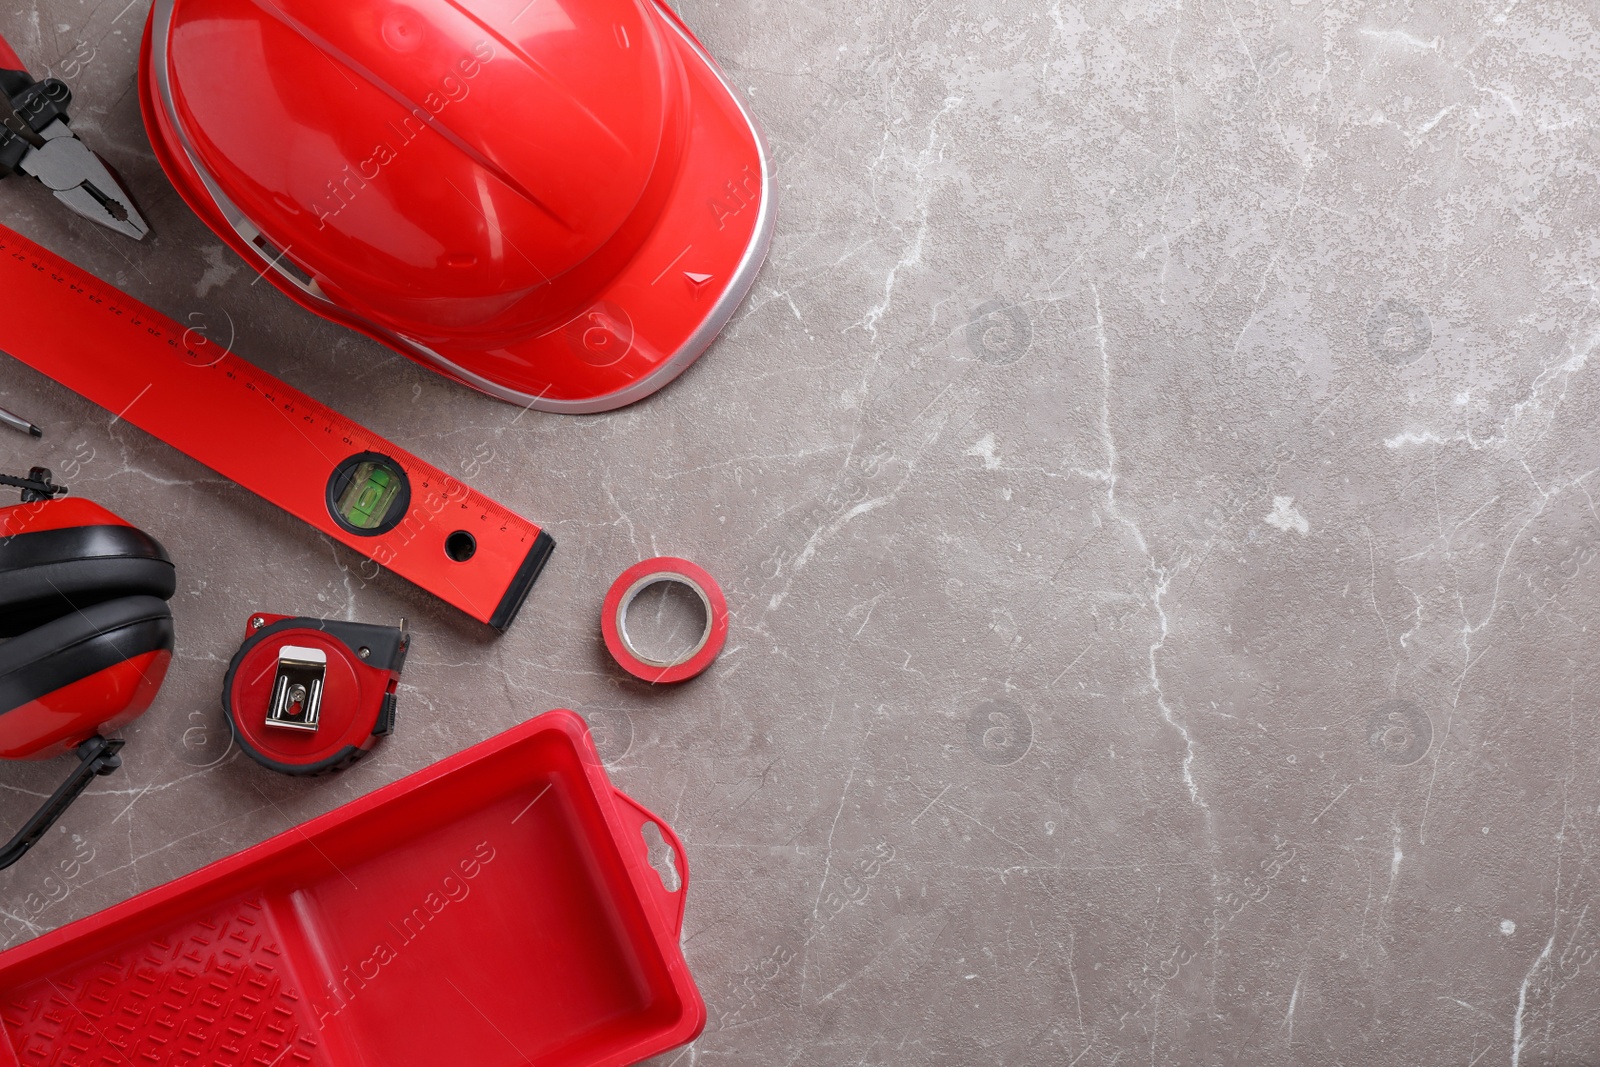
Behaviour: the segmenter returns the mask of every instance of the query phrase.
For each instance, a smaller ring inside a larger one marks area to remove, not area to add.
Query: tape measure
[[[498,630],[507,629],[555,545],[539,527],[451,477],[9,229],[0,225],[0,285],[8,310],[0,318],[0,349],[348,546]]]
[[[400,628],[258,613],[249,620],[246,640],[232,659],[224,681],[222,701],[235,738],[246,753],[263,766],[289,775],[314,775],[346,768],[371,750],[378,739],[393,731],[396,713],[396,690],[411,641],[403,620]]]

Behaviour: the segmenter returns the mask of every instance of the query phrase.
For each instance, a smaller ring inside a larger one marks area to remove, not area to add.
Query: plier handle
[[[57,78],[36,81],[4,38],[0,36],[0,179],[16,171],[32,176],[51,189],[56,198],[77,214],[139,240],[148,232],[148,226],[135,207],[129,194],[103,161],[83,144],[70,129],[67,109],[72,99],[70,89]]]

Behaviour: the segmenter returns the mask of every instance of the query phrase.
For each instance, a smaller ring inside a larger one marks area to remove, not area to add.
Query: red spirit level
[[[0,349],[359,552],[500,631],[508,628],[555,544],[538,526],[372,433],[9,229],[0,225],[0,288],[13,312],[0,316]]]

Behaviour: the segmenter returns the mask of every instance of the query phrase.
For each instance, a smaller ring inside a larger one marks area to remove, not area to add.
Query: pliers
[[[59,79],[34,80],[4,38],[0,36],[0,179],[18,170],[39,180],[66,206],[83,217],[140,240],[149,229],[126,190],[102,160],[77,138],[69,126],[66,108],[71,103],[71,91]]]

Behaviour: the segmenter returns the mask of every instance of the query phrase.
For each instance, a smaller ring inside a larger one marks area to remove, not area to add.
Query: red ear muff
[[[26,479],[3,476],[0,481],[23,489],[23,503],[0,509],[0,759],[44,759],[75,750],[80,761],[67,780],[0,851],[0,869],[11,865],[37,841],[96,776],[115,771],[123,741],[99,736],[134,719],[151,705],[168,670],[174,645],[173,619],[165,601],[175,591],[175,572],[165,551],[156,540],[90,501],[53,498],[64,489],[51,483],[49,470],[34,468]]]

